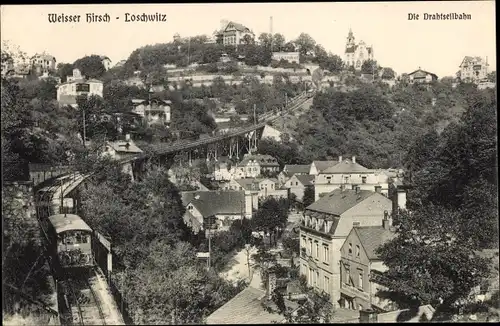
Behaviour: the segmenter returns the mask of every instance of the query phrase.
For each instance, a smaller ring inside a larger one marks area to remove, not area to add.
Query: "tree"
[[[307,55],[309,52],[313,51],[316,44],[316,42],[310,35],[305,33],[301,33],[295,41],[295,42],[299,48],[299,52],[303,55]]]
[[[400,308],[414,308],[424,304],[428,304],[451,312],[458,300],[467,298],[473,288],[480,283],[481,278],[485,276],[487,271],[487,261],[477,256],[461,238],[456,223],[457,213],[435,205],[429,205],[411,213],[403,211],[394,220],[396,237],[378,249],[379,255],[389,269],[383,275],[383,283],[389,290],[380,292],[379,297],[388,298],[397,303]]]
[[[364,61],[361,67],[361,73],[366,74],[374,74],[377,70],[377,65],[376,61],[371,60],[368,60]]]
[[[343,67],[343,62],[341,58],[339,56],[335,55],[330,55],[330,54],[326,57],[319,61],[320,68],[327,70],[333,73],[338,73],[342,71]]]
[[[266,48],[271,48],[272,38],[271,34],[267,33],[261,33],[258,38],[260,46]]]
[[[488,81],[491,82],[496,83],[496,71],[492,71],[494,72],[489,73],[487,77]]]
[[[248,34],[246,34],[243,38],[243,43],[247,45],[254,44],[254,39]]]
[[[395,78],[395,73],[393,69],[388,67],[384,68],[383,67],[383,72],[381,78],[385,80],[391,80]]]
[[[259,231],[266,231],[269,235],[269,239],[272,246],[276,240],[276,235],[279,231],[284,229],[286,225],[288,217],[288,201],[284,199],[277,200],[273,198],[269,198],[262,203],[259,208],[255,215],[252,219],[252,224],[253,228]]]
[[[273,47],[274,51],[281,51],[284,46],[286,41],[283,35],[279,33],[277,33],[273,35]]]
[[[56,73],[59,78],[61,78],[61,82],[66,82],[68,76],[72,76],[74,67],[72,64],[66,63],[58,63],[57,65],[57,69]]]
[[[99,55],[89,55],[91,56],[86,56],[75,61],[73,64],[75,68],[79,69],[83,76],[87,78],[94,78],[99,79],[105,74],[106,70]]]
[[[304,193],[302,201],[303,203],[304,208],[305,208],[312,204],[315,200],[315,191],[314,186],[306,186],[304,190]]]

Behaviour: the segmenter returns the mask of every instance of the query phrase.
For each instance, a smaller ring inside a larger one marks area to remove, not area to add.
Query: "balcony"
[[[344,283],[342,283],[341,286],[341,292],[342,292],[347,295],[353,297],[358,297],[364,300],[369,301],[370,301],[370,297],[369,293],[362,291],[355,287]]]

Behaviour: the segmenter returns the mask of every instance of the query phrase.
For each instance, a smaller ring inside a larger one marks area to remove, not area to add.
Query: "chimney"
[[[355,188],[355,193],[358,194],[359,194],[360,190],[360,188],[361,187],[357,186]]]
[[[125,136],[125,140],[128,142],[131,140],[130,135],[131,134],[126,134]]]
[[[387,210],[385,211],[384,212],[384,217],[382,221],[382,225],[385,230],[390,230],[392,225],[392,219],[389,214]]]
[[[356,160],[355,156],[352,156],[352,163],[356,163]]]
[[[370,309],[364,309],[359,311],[359,316],[360,314],[359,321],[361,323],[377,323],[377,314],[374,310]]]
[[[339,163],[343,162],[342,161],[342,156],[339,156]]]
[[[274,291],[276,288],[276,274],[273,272],[269,272],[268,277],[267,291],[268,299],[270,300]]]

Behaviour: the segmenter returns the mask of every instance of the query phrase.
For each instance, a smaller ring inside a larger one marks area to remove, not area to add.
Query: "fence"
[[[116,284],[116,280],[114,280],[111,276],[109,284],[111,291],[112,294],[119,308],[123,318],[124,322],[128,325],[132,325],[134,324],[132,319],[130,315],[129,314],[129,307],[127,302],[123,295],[118,288]]]

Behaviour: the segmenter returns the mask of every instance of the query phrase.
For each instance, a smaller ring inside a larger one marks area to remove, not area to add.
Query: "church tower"
[[[355,38],[353,34],[352,30],[350,27],[348,35],[347,40],[346,48],[349,48],[354,46],[355,44]]]

